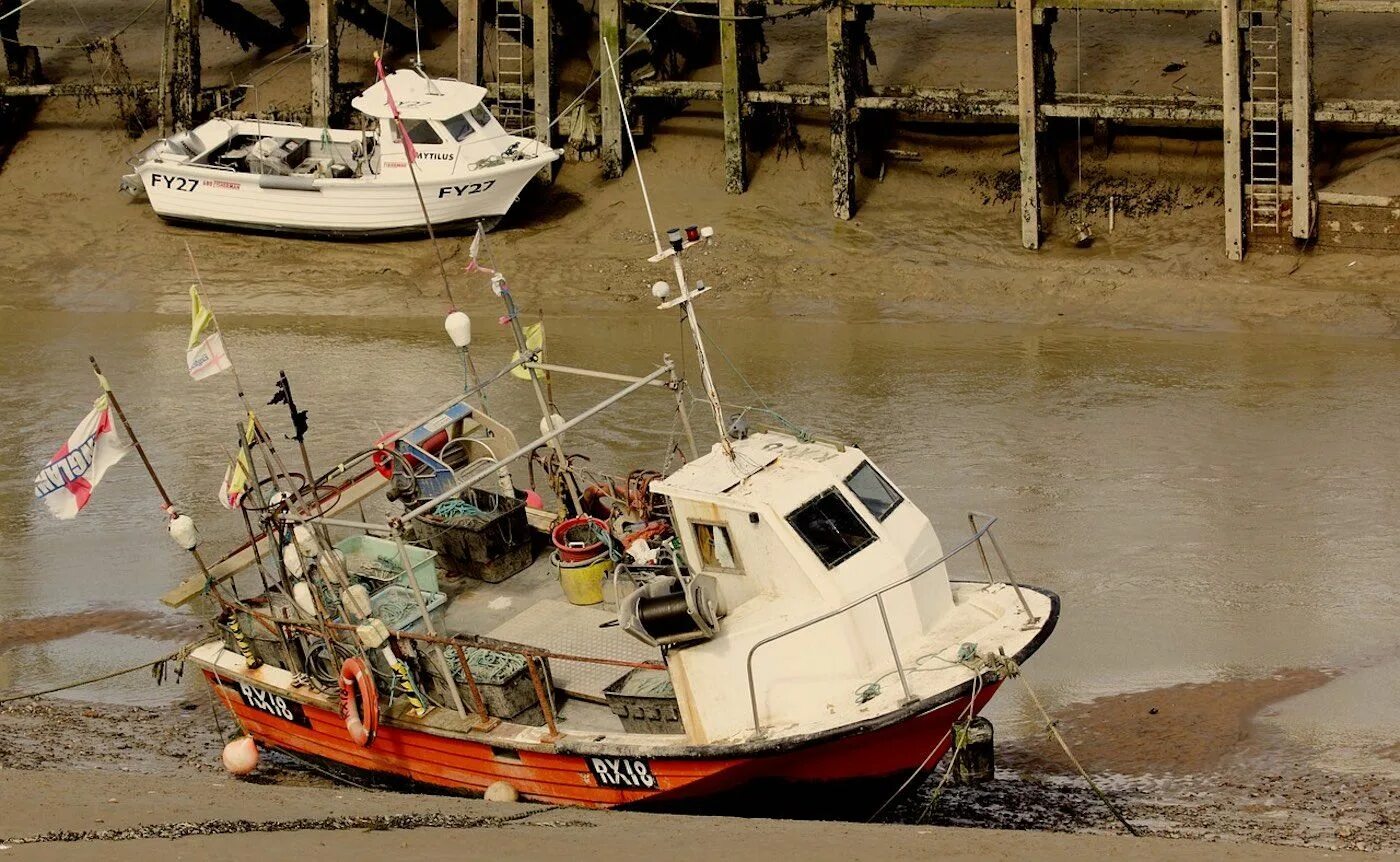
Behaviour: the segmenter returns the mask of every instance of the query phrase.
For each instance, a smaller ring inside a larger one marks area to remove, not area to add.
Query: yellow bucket
[[[560,583],[567,600],[574,605],[592,605],[600,603],[604,600],[604,587],[614,567],[614,562],[608,554],[604,553],[590,560],[579,562],[561,562],[557,554],[553,556],[553,562],[558,570]]]

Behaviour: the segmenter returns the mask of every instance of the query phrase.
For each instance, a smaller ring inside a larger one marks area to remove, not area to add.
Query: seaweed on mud
[[[1063,195],[1059,203],[1061,210],[1086,216],[1108,214],[1111,202],[1117,215],[1131,217],[1169,214],[1194,207],[1220,205],[1223,201],[1223,191],[1218,187],[1185,184],[1160,178],[1108,173],[1101,169],[1085,170],[1076,186]],[[1003,204],[1016,200],[1020,192],[1020,177],[1018,169],[1005,169],[1000,171],[977,174],[972,188],[983,193],[983,205]]]

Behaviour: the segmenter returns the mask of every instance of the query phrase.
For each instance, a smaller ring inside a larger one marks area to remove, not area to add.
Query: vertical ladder
[[[506,131],[526,137],[532,137],[533,116],[527,115],[525,93],[524,18],[520,0],[495,0],[496,22],[496,52],[497,118]]]
[[[1276,6],[1272,11],[1250,11],[1247,31],[1248,81],[1250,105],[1249,144],[1249,167],[1250,189],[1249,223],[1251,230],[1268,229],[1278,233],[1281,224],[1280,141],[1281,118],[1279,92],[1279,14]]]

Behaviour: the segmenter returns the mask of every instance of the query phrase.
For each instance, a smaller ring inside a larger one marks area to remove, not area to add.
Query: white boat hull
[[[434,227],[500,217],[507,212],[531,178],[558,157],[554,151],[541,155],[471,172],[469,176],[421,177],[422,206],[413,182],[376,176],[349,179],[296,177],[234,173],[203,165],[151,162],[142,165],[135,171],[155,212],[165,219],[207,223],[255,230],[337,236],[402,233],[424,231],[423,205]]]

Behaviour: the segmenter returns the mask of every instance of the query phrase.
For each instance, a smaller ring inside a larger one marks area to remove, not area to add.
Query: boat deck
[[[552,652],[632,662],[662,662],[660,649],[644,644],[617,627],[612,603],[583,606],[570,604],[565,598],[548,553],[542,553],[526,569],[497,585],[468,578],[443,582],[443,587],[452,597],[443,620],[448,631],[474,634],[535,647]],[[614,732],[621,730],[620,720],[605,706],[604,689],[630,672],[628,667],[553,659],[549,664],[556,688],[567,697],[559,703],[559,718],[573,729],[585,727]],[[611,583],[605,589],[611,599]]]

